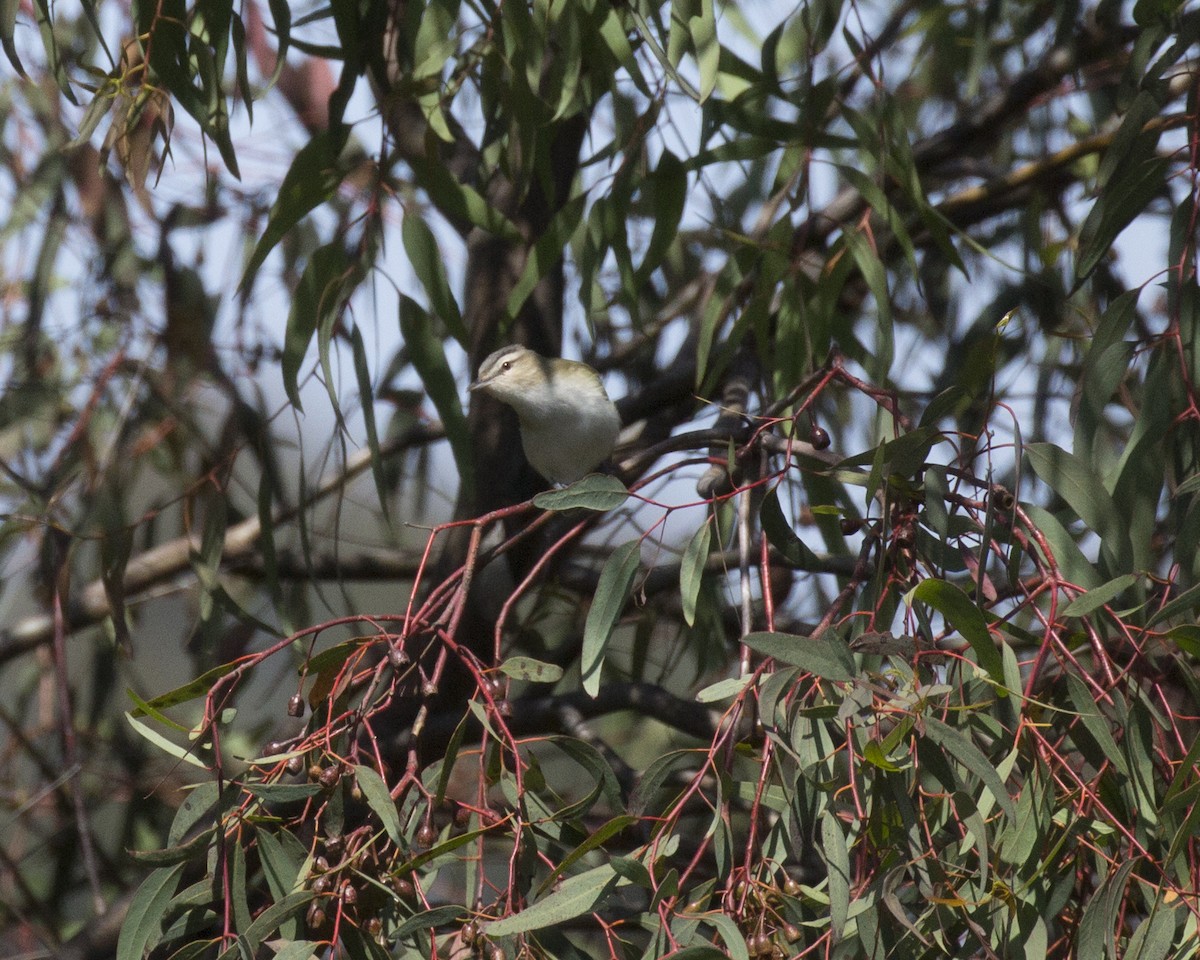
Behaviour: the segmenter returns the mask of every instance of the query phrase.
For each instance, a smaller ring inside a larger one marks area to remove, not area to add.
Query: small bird
[[[483,361],[476,380],[468,386],[471,391],[481,390],[513,408],[518,416],[523,448],[527,459],[537,472],[552,482],[566,484],[581,478],[612,454],[621,425],[617,408],[610,399],[596,370],[584,363],[558,358],[547,358],[520,345],[510,345],[497,350]]]

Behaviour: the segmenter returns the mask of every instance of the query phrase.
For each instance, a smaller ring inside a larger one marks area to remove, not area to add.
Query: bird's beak
[[[486,386],[486,382],[477,378],[469,384],[468,391],[471,392],[481,389]]]

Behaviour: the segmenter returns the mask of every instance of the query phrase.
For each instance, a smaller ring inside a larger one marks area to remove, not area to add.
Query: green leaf
[[[268,90],[275,85],[285,64],[285,60],[291,40],[291,13],[289,0],[268,0],[268,5],[274,21],[274,32],[276,39],[276,62],[271,76],[267,85]]]
[[[629,883],[619,875],[611,864],[604,864],[564,880],[557,890],[518,913],[483,925],[482,930],[488,937],[495,938],[538,930],[571,920],[596,909],[618,887]]]
[[[749,952],[745,935],[732,918],[722,911],[707,912],[701,918],[704,923],[710,925],[716,929],[728,952],[727,954],[716,951],[715,956],[721,958],[727,957],[731,960],[749,960]],[[690,951],[685,951],[678,953],[673,953],[672,957],[676,959]],[[692,960],[698,960],[701,954],[694,955]]]
[[[831,932],[834,943],[838,942],[844,933],[849,911],[851,874],[848,849],[845,837],[837,817],[830,808],[821,813],[821,848],[827,871]]]
[[[354,324],[350,332],[355,373],[358,386],[366,435],[371,458],[371,469],[380,505],[385,521],[389,519],[387,483],[385,475],[375,416],[375,401],[365,345],[359,325]]]
[[[466,350],[468,337],[458,305],[450,289],[444,261],[432,231],[426,222],[415,210],[410,208],[404,215],[402,225],[402,238],[405,250],[416,275],[426,292],[435,315],[443,322],[449,332],[462,347]]]
[[[599,689],[605,650],[632,590],[633,582],[640,563],[640,540],[635,539],[616,548],[607,560],[601,573],[592,604],[586,620],[583,639],[581,669],[583,690],[595,698]]]
[[[966,639],[975,653],[979,665],[996,684],[1002,685],[1004,681],[1003,663],[997,645],[997,639],[993,637],[988,628],[988,621],[982,610],[958,587],[945,581],[931,578],[921,582],[910,594],[913,599],[929,605],[942,614],[948,626],[954,629]]]
[[[51,0],[35,0],[36,18],[46,56],[46,62],[60,90],[70,103],[78,105],[71,83],[67,65],[60,49],[51,14]]]
[[[731,677],[720,680],[698,691],[696,695],[697,702],[710,703],[717,702],[738,696],[753,679],[749,674],[738,677]]]
[[[1021,508],[1040,532],[1054,556],[1046,559],[1053,562],[1065,579],[1074,584],[1091,590],[1105,582],[1094,566],[1084,555],[1075,540],[1055,515],[1037,505],[1022,503]]]
[[[1034,443],[1025,445],[1025,453],[1038,476],[1073,509],[1080,518],[1100,537],[1102,554],[1108,559],[1112,574],[1127,572],[1132,562],[1131,548],[1127,534],[1115,504],[1092,467],[1061,448],[1051,443]]]
[[[21,63],[14,44],[15,24],[16,18],[20,5],[20,0],[0,0],[0,44],[13,67],[21,78],[28,79]]]
[[[185,867],[182,863],[168,869],[160,869],[152,872],[140,886],[132,901],[122,925],[117,947],[117,960],[142,960],[148,951],[156,945],[161,937],[164,914],[174,894]]]
[[[474,461],[468,424],[460,401],[457,382],[446,358],[443,340],[435,330],[432,320],[420,305],[407,296],[401,295],[399,309],[399,326],[414,367],[421,378],[427,393],[441,417],[460,477],[464,495],[469,497],[474,487]]]
[[[1016,806],[998,772],[995,764],[989,760],[968,736],[958,729],[949,726],[931,715],[925,714],[922,719],[926,733],[933,741],[944,749],[948,758],[959,762],[975,775],[992,794],[1007,816],[1013,819],[1017,817]]]
[[[273,826],[256,830],[256,838],[264,876],[274,900],[278,901],[303,886],[309,871],[311,854],[291,832]],[[299,932],[293,929],[290,933],[284,931],[285,935],[294,936]]]
[[[1155,900],[1149,916],[1140,923],[1129,940],[1128,948],[1124,954],[1124,960],[1165,960],[1173,948],[1179,946],[1176,942],[1176,934],[1180,913],[1178,909],[1166,906],[1161,900]]]
[[[185,843],[178,845],[149,851],[129,850],[129,855],[135,862],[149,866],[167,866],[186,862],[207,851],[209,843],[215,835],[215,826],[199,832]]]
[[[281,900],[271,905],[256,917],[244,933],[245,940],[250,947],[251,955],[257,954],[260,947],[284,922],[302,912],[316,894],[310,890],[301,890],[290,894]]]
[[[1078,714],[1079,723],[1072,726],[1071,736],[1087,759],[1098,767],[1107,761],[1127,780],[1130,776],[1130,771],[1124,754],[1115,740],[1108,720],[1102,713],[1090,689],[1073,673],[1066,673],[1068,691],[1073,705]]]
[[[179,807],[168,833],[168,846],[180,846],[192,829],[202,822],[207,826],[215,824],[218,816],[217,805],[219,800],[224,801],[220,807],[227,810],[236,797],[240,796],[240,787],[236,785],[227,786],[224,795],[219,794],[217,783],[206,780],[190,790]]]
[[[268,217],[267,225],[248,262],[239,285],[239,292],[246,293],[251,287],[258,271],[268,255],[286,234],[305,216],[318,206],[331,198],[350,168],[341,159],[347,136],[344,129],[319,131],[296,155],[283,180]]]
[[[499,670],[510,678],[541,683],[554,683],[562,678],[564,671],[560,666],[525,656],[511,656],[500,664]]]
[[[682,611],[685,620],[689,627],[694,626],[697,602],[702,584],[711,543],[712,525],[705,521],[689,540],[684,552],[680,568],[680,580]]]
[[[534,496],[533,503],[537,508],[552,511],[582,509],[605,513],[622,505],[629,498],[629,491],[617,477],[600,474],[590,474],[562,489],[544,491]]]
[[[1139,577],[1133,574],[1126,574],[1110,581],[1075,598],[1060,611],[1060,616],[1077,617],[1084,617],[1113,600],[1138,581]]]
[[[625,814],[611,819],[591,832],[588,837],[566,856],[548,875],[539,886],[535,894],[535,899],[543,896],[568,869],[593,850],[599,849],[611,838],[639,822],[639,818]]]
[[[258,798],[266,803],[291,803],[318,795],[324,790],[319,783],[243,783],[243,788],[247,793]]]
[[[315,250],[305,268],[294,296],[288,318],[281,366],[287,395],[294,406],[301,411],[298,376],[309,346],[318,327],[330,325],[340,313],[361,275],[357,266],[352,264],[341,242],[336,240]]]
[[[779,662],[800,667],[806,671],[824,679],[843,682],[852,680],[858,674],[853,655],[844,640],[833,630],[827,630],[815,638],[781,633],[762,632],[752,633],[744,637],[742,642],[747,646]]]
[[[537,239],[530,249],[522,272],[511,292],[506,307],[506,315],[510,318],[516,318],[525,302],[541,280],[562,262],[565,248],[584,225],[583,211],[587,195],[582,193],[567,201],[557,212],[546,229]]]
[[[1078,283],[1087,278],[1106,255],[1115,239],[1135,217],[1142,213],[1153,199],[1164,194],[1168,160],[1157,153],[1158,130],[1146,130],[1146,123],[1160,112],[1159,104],[1151,92],[1144,89],[1132,103],[1103,160],[1098,175],[1100,191],[1080,230],[1079,245],[1075,273]]]
[[[377,771],[370,767],[359,765],[354,768],[356,780],[368,804],[379,819],[392,842],[402,849],[405,843],[397,807],[384,780]]]
[[[707,100],[716,85],[718,75],[721,50],[717,35],[717,29],[712,0],[700,0],[700,15],[689,18],[688,26],[700,76],[700,84],[698,102],[703,103]]]
[[[273,960],[313,960],[321,955],[327,946],[312,941],[302,940],[292,940],[280,949],[274,956]]]
[[[493,207],[473,188],[460,182],[454,178],[444,164],[409,156],[408,161],[413,169],[417,180],[427,191],[431,200],[442,214],[448,218],[464,235],[472,225],[514,242],[523,242],[522,234],[506,217]]]
[[[151,743],[169,755],[207,772],[209,767],[193,753],[192,749],[182,747],[174,743],[136,718],[132,712],[126,712],[125,717],[134,730]]]
[[[436,928],[449,924],[461,924],[466,916],[470,916],[470,911],[465,906],[457,905],[443,905],[416,914],[403,922],[396,930],[394,935],[397,940],[402,939],[419,930]]]
[[[652,272],[659,266],[676,236],[687,198],[687,171],[679,159],[668,150],[664,151],[653,174],[646,182],[644,188],[650,191],[653,226],[651,236],[641,263],[635,273],[635,286],[640,290],[648,283]]]
[[[683,21],[674,9],[681,5],[678,0],[672,0],[671,31],[668,50],[662,48],[642,13],[635,7],[628,7],[629,16],[634,23],[641,40],[658,61],[670,80],[686,95],[695,100],[700,101],[700,93],[676,70],[684,52],[681,43],[677,53],[674,41],[677,23],[682,28]]]
[[[798,569],[814,571],[821,568],[820,560],[795,532],[785,517],[779,499],[779,485],[770,489],[763,499],[760,509],[760,522],[763,530],[772,546],[776,548],[788,563]]]

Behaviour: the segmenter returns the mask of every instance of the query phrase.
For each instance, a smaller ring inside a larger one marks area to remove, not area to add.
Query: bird
[[[469,386],[470,392],[481,391],[513,408],[518,417],[523,450],[530,465],[545,479],[556,484],[570,484],[593,470],[612,454],[621,426],[618,410],[608,395],[597,371],[585,363],[559,358],[548,358],[520,345],[509,345],[493,352],[480,365],[477,377]]]

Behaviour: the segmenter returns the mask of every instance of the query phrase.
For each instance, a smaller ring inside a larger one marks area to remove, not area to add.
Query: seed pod
[[[288,715],[292,717],[302,717],[304,714],[304,700],[300,693],[295,693],[289,699],[287,709]]]
[[[812,427],[810,436],[812,445],[816,450],[827,450],[831,443],[830,435],[823,428],[815,424]]]
[[[340,779],[341,775],[341,771],[339,766],[335,765],[324,768],[318,776],[318,780],[324,788],[330,789],[336,785]]]
[[[397,895],[405,899],[410,899],[415,893],[415,888],[411,880],[405,877],[399,877],[392,881],[392,887]]]

